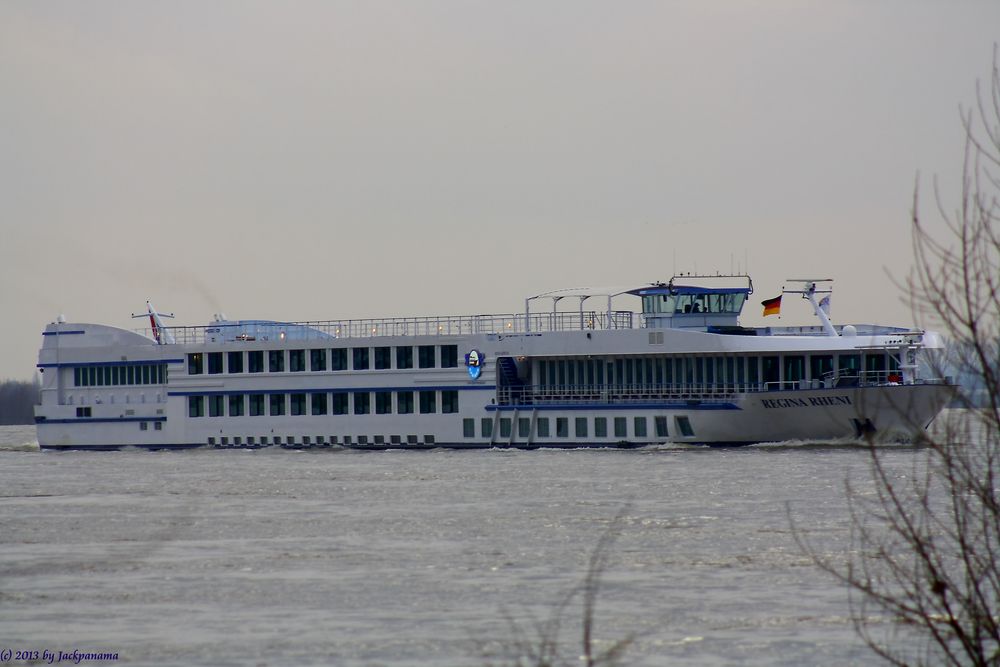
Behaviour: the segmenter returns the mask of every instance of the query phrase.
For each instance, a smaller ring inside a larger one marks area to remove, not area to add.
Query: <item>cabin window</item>
[[[347,352],[346,348],[340,348],[330,350],[331,360],[331,370],[338,371],[347,370]]]
[[[482,437],[487,438],[491,438],[493,431],[493,418],[481,418],[481,422],[480,422]]]
[[[253,394],[249,396],[249,416],[264,416],[264,394]]]
[[[538,437],[549,437],[550,433],[549,426],[549,418],[542,417],[537,419],[536,424],[536,431]]]
[[[638,416],[634,418],[634,435],[637,437],[647,437],[647,421],[646,417]]]
[[[244,416],[244,406],[245,404],[243,395],[233,395],[229,397],[229,416]]]
[[[326,353],[326,349],[312,349],[310,352],[310,370],[314,372],[327,371]]]
[[[76,417],[92,417],[92,408],[88,406],[89,407],[76,407]]]
[[[441,393],[441,397],[442,413],[449,414],[459,412],[459,395],[457,390],[443,390]]]
[[[785,374],[784,378],[786,382],[795,382],[805,378],[805,358],[801,355],[790,355],[784,357],[784,370]]]
[[[619,438],[623,438],[627,437],[627,419],[624,417],[614,417],[614,436]]]
[[[208,353],[208,374],[221,374],[223,371],[223,353],[219,352],[215,352],[211,353]]]
[[[302,349],[289,350],[289,372],[303,372],[305,369],[305,351]]]
[[[419,410],[421,414],[428,414],[436,412],[436,393],[433,391],[419,391]]]
[[[336,393],[331,396],[332,413],[335,415],[344,415],[348,413],[348,395],[345,393]]]
[[[365,347],[361,348],[353,348],[352,351],[353,363],[352,368],[355,370],[365,370],[370,367],[369,352],[369,348]]]
[[[374,350],[374,368],[378,370],[391,369],[391,347],[376,347]]]
[[[588,437],[588,422],[587,418],[583,417],[579,417],[575,419],[575,436],[579,438],[584,438]]]
[[[424,346],[418,346],[418,367],[422,369],[425,368],[431,368],[435,367],[435,347],[432,345],[426,345]]]
[[[285,414],[285,394],[271,394],[269,397],[269,414],[272,416],[279,416]]]
[[[441,368],[450,368],[457,367],[457,362],[458,356],[457,345],[441,345]]]
[[[201,374],[204,372],[203,363],[203,355],[200,353],[193,353],[188,355],[188,374],[191,375]]]
[[[499,436],[502,438],[509,438],[511,434],[511,419],[505,417],[499,419]]]
[[[224,405],[225,397],[221,395],[213,395],[209,397],[209,417],[217,417],[224,416]]]
[[[284,372],[284,350],[273,350],[268,352],[268,362],[269,372],[275,373],[278,372]]]
[[[409,346],[396,347],[396,369],[409,369],[413,368],[413,348]]]
[[[142,369],[142,384],[151,384],[151,366],[145,365],[141,367]],[[106,369],[106,374],[107,384],[110,384],[110,374],[108,371],[111,369]]]
[[[527,439],[530,435],[530,419],[521,417],[517,419],[518,427],[518,437]]]
[[[370,392],[353,392],[354,415],[370,414]]]
[[[294,393],[289,396],[290,408],[290,414],[294,416],[302,416],[306,414],[306,395],[303,393]]]
[[[263,351],[249,351],[247,354],[247,360],[248,372],[253,373],[260,373],[264,371],[264,360]]]
[[[767,356],[762,357],[763,375],[763,381],[768,384],[767,388],[772,389],[777,388],[777,384],[780,379],[780,370],[779,357],[775,356]]]
[[[136,367],[131,365],[127,367],[127,384],[132,385],[136,384],[136,371],[135,373]]]
[[[191,418],[203,417],[205,413],[204,410],[204,396],[188,396],[188,416]]]
[[[466,438],[475,438],[475,420],[472,418],[464,418],[463,421],[463,436]]]
[[[568,426],[568,418],[562,417],[558,417],[556,420],[556,436],[560,438],[568,437],[569,433]]]
[[[323,415],[327,414],[328,395],[325,393],[315,393],[311,395],[311,415]]]
[[[227,356],[228,373],[244,373],[243,352],[229,352]]]
[[[886,371],[886,359],[884,354],[880,353],[869,353],[865,355],[865,367],[867,372],[872,373],[878,373]]]
[[[375,410],[376,414],[391,414],[392,410],[392,393],[388,391],[375,391]]]
[[[860,355],[855,355],[839,355],[839,365],[840,375],[856,375],[860,369]]]
[[[397,393],[397,414],[412,414],[414,410],[414,400],[412,391],[402,391]]]
[[[664,438],[668,437],[667,420],[667,416],[656,416],[654,419],[656,434],[656,436],[660,438]]]
[[[816,380],[823,379],[825,375],[833,372],[833,355],[812,355],[810,358],[810,378]]]
[[[687,416],[677,416],[675,419],[675,424],[676,430],[682,437],[693,437],[694,435],[693,429]]]

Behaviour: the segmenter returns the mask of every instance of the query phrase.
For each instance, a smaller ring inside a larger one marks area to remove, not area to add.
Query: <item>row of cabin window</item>
[[[566,417],[555,417],[554,431],[550,429],[550,419],[546,417],[538,417],[535,421],[535,438],[568,438],[570,434],[569,426],[570,420]],[[630,437],[627,417],[614,417],[612,422],[613,434],[609,437],[622,438]],[[574,420],[574,438],[591,438],[589,427],[590,418],[577,416]],[[593,438],[609,438],[608,417],[594,417],[593,422]],[[647,417],[637,415],[633,420],[632,438],[648,438]],[[516,420],[518,438],[523,440],[531,437],[531,418],[521,417]],[[656,437],[663,438],[668,437],[667,416],[655,416],[654,427]],[[511,438],[511,430],[514,422],[511,418],[503,417],[498,420],[499,438]],[[480,423],[480,437],[491,438],[493,434],[493,418],[481,418]],[[463,434],[467,439],[476,437],[475,420],[467,417],[463,422]]]
[[[275,416],[287,415],[298,416],[346,415],[383,414],[413,414],[416,408],[420,414],[457,413],[459,409],[457,389],[436,391],[392,391],[320,393],[279,393],[239,395],[193,395],[188,397],[188,416],[194,418],[198,417]]]
[[[701,384],[705,383],[752,384],[778,381],[782,371],[785,382],[806,379],[807,358],[810,379],[819,379],[834,370],[834,354],[817,354],[812,355],[724,356],[625,357],[610,359],[567,359],[538,361],[539,384],[552,386],[622,384]],[[837,354],[838,369],[843,373],[855,373],[861,370],[863,356],[864,368],[868,372],[897,371],[899,366],[897,357],[880,352],[872,354]]]
[[[195,353],[188,354],[188,375],[204,374],[240,373],[285,372],[306,372],[308,360],[308,371],[325,371],[410,369],[414,368],[414,346],[382,347],[367,347],[320,349],[305,349]],[[457,345],[417,345],[417,368],[453,368],[458,366],[458,354]],[[440,360],[438,364],[438,348],[440,348]]]
[[[112,365],[77,367],[73,367],[73,374],[74,386],[78,387],[164,384],[166,380],[166,364],[132,364],[126,365],[116,364]]]

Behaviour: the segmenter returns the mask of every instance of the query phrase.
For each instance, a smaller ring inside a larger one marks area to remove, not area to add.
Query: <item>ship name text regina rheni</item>
[[[522,313],[485,315],[298,322],[228,319],[220,315],[208,326],[168,327],[153,306],[148,304],[149,329],[136,332],[111,326],[66,322],[62,316],[44,328],[38,364],[43,376],[41,404],[35,410],[41,448],[340,447],[367,448],[630,447],[667,443],[731,445],[778,441],[910,436],[926,427],[950,398],[950,380],[922,376],[920,358],[943,346],[934,332],[885,326],[832,324],[828,315],[829,281],[804,279],[782,293],[807,300],[820,324],[812,327],[742,327],[738,318],[754,288],[748,276],[686,276],[629,290],[568,289],[529,297]],[[781,309],[779,297],[763,301],[765,315]],[[641,305],[641,312],[612,309],[612,301]]]

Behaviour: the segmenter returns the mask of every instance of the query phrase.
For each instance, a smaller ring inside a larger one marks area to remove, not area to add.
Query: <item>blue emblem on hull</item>
[[[477,350],[473,350],[465,355],[465,362],[470,378],[474,380],[478,379],[482,372],[483,366],[485,362],[485,355]]]

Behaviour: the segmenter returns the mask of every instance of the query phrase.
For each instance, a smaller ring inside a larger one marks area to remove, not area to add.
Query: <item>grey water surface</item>
[[[786,504],[810,541],[829,554],[846,548],[849,534],[844,481],[849,475],[858,494],[870,489],[866,453],[860,445],[792,443],[735,449],[649,448],[639,450],[362,452],[334,450],[39,452],[32,427],[0,427],[0,649],[117,652],[120,665],[401,665],[417,667],[505,664],[518,637],[529,638],[583,578],[594,546],[625,507],[597,601],[595,636],[600,647],[634,634],[624,665],[847,665],[876,663],[852,631],[845,589],[815,568],[793,541]],[[580,655],[580,598],[565,607],[560,633],[569,665]],[[909,447],[895,447],[887,456],[905,471],[919,455]]]

